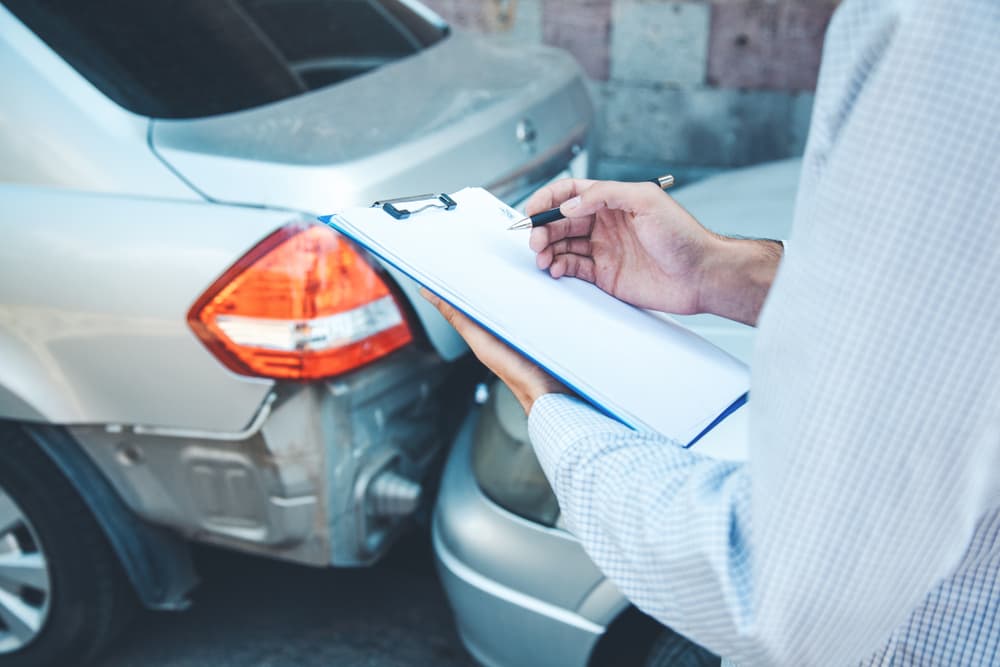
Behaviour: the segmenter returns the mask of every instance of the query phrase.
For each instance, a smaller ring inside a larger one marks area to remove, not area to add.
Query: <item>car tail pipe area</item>
[[[422,488],[420,484],[401,475],[391,470],[386,470],[377,475],[372,481],[366,495],[370,504],[369,511],[373,516],[391,519],[408,516],[417,510],[422,494]]]

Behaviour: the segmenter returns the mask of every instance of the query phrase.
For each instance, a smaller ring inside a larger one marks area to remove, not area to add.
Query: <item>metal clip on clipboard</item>
[[[372,207],[382,208],[387,213],[397,220],[406,219],[429,208],[437,208],[449,211],[455,209],[458,204],[448,195],[444,193],[438,194],[428,194],[377,201],[373,203]],[[404,203],[413,205],[407,209],[396,206]]]

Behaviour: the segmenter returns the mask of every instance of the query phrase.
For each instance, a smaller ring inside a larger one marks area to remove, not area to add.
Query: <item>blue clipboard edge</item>
[[[614,414],[574,384],[548,368],[534,357],[515,344],[501,336],[489,326],[455,304],[450,304],[455,308],[474,321],[509,346],[551,374],[559,381],[588,402],[592,407],[608,417],[638,432],[640,428],[618,415]],[[349,239],[415,282],[450,303],[445,297],[439,294],[396,263],[353,236],[335,222],[337,215],[318,216],[318,220]],[[683,448],[690,448],[709,432],[748,402],[748,393],[744,393],[724,410]],[[671,436],[663,434],[666,438]]]

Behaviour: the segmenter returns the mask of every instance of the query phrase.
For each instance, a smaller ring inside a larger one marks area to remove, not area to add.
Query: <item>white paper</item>
[[[506,230],[521,215],[481,188],[467,188],[451,196],[459,204],[455,210],[430,209],[398,221],[379,208],[352,208],[331,217],[330,224],[445,299],[535,361],[601,409],[633,428],[657,432],[688,444],[748,390],[748,371],[744,364],[678,324],[618,301],[587,282],[569,278],[555,280],[536,268],[534,254],[528,247],[528,231]]]

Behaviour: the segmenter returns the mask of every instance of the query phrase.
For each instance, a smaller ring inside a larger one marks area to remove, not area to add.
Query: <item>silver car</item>
[[[0,657],[2,665],[83,664],[120,629],[134,600],[153,609],[182,609],[194,583],[188,542],[197,541],[316,566],[360,566],[377,560],[420,506],[428,481],[467,408],[481,368],[469,362],[465,346],[408,281],[315,221],[316,215],[389,197],[483,185],[513,204],[553,177],[586,174],[592,105],[577,65],[564,53],[544,48],[510,50],[449,28],[423,6],[409,0],[235,0],[231,2],[104,2],[4,0],[0,3],[0,234]]]
[[[644,665],[650,667],[719,665],[719,659],[639,613],[596,567],[573,536],[561,524],[558,504],[531,449],[524,412],[507,388],[498,383],[461,427],[446,467],[433,522],[433,540],[439,572],[456,617],[459,632],[468,650],[487,667],[564,667]],[[800,161],[791,160],[719,175],[677,191],[675,197],[705,225],[721,233],[785,240],[790,229]],[[749,363],[754,329],[711,315],[675,318],[739,358]],[[742,407],[698,443],[697,450],[722,458],[739,458],[746,449],[746,408]]]

